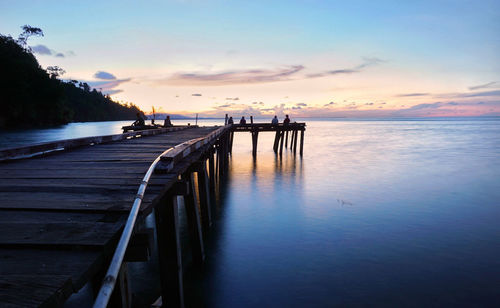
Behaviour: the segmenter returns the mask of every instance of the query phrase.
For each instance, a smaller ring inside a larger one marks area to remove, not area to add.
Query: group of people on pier
[[[279,124],[279,120],[276,115],[275,115],[270,124],[277,125]],[[290,123],[290,120],[289,115],[285,115],[285,119],[283,120],[283,124],[286,125]],[[234,121],[231,115],[227,120],[227,124],[234,124]],[[247,123],[245,118],[243,115],[240,120],[239,124],[245,124]]]
[[[136,114],[136,119],[132,124],[132,126],[145,126],[145,120],[143,116],[139,113]],[[167,115],[164,121],[163,127],[169,127],[173,126],[169,115]],[[153,119],[152,118],[151,123],[152,126],[161,127],[161,125],[157,124],[154,123],[155,120]]]

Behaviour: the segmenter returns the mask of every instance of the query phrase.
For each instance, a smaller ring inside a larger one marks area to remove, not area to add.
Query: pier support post
[[[192,173],[188,173],[186,177],[187,181],[189,185],[189,195],[184,196],[184,200],[189,228],[190,240],[192,248],[193,258],[193,263],[200,266],[203,264],[205,257],[204,250],[204,246],[201,226],[200,221],[200,217],[197,205],[198,204],[196,194],[194,183],[194,176]]]
[[[229,152],[232,156],[232,149],[233,145],[234,133],[235,132],[231,131],[229,137],[230,141],[229,139]]]
[[[161,285],[162,307],[184,307],[183,277],[180,239],[179,234],[179,226],[178,203],[177,196],[169,192],[163,199],[160,205],[155,208],[155,214],[158,250]]]
[[[280,142],[280,148],[279,153],[281,157],[283,150],[284,137],[285,133],[284,131],[281,131]]]
[[[303,151],[304,137],[304,130],[301,130],[301,134],[300,149],[300,153],[301,157],[303,155]]]
[[[215,172],[216,172],[214,161],[214,152],[213,147],[212,147],[209,152],[209,165],[210,185],[210,191],[214,201],[216,197],[216,184],[217,178]]]
[[[289,133],[287,129],[285,132],[285,150],[288,146],[288,137]]]
[[[197,175],[198,181],[198,188],[200,200],[200,207],[202,227],[205,232],[209,229],[212,224],[211,209],[209,183],[206,167],[206,161],[203,160],[197,163],[196,168]]]
[[[297,146],[298,130],[296,130],[295,132],[294,130],[294,135],[293,150],[294,154],[296,154]]]
[[[273,149],[276,154],[278,151],[279,141],[280,137],[280,133],[279,128],[276,132],[274,142]]]
[[[253,133],[252,131],[252,151],[253,157],[256,157],[257,153],[258,136],[259,132],[258,131],[254,131]]]

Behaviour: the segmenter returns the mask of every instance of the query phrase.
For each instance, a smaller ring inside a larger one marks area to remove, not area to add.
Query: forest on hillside
[[[51,66],[46,69],[42,68],[27,43],[27,39],[31,36],[44,36],[41,29],[29,26],[23,26],[24,31],[17,40],[9,36],[0,34],[0,105],[2,109],[0,113],[0,128],[41,127],[59,125],[74,122],[120,120],[131,120],[136,118],[136,113],[144,114],[135,104],[121,104],[114,101],[109,97],[94,89],[86,83],[73,80],[65,82],[59,79],[65,70],[56,66]]]

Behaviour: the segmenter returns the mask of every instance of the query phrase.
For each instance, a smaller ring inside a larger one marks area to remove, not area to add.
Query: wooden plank
[[[99,266],[102,265],[102,252],[91,250],[57,250],[25,249],[0,248],[0,277],[15,275],[22,275],[31,276],[33,281],[38,279],[36,277],[47,275],[56,275],[71,276],[73,287],[76,290],[82,287],[85,283],[96,271]]]
[[[113,239],[116,239],[118,232],[124,224],[126,218],[124,215],[121,220],[115,223],[81,222],[72,222],[42,223],[6,222],[0,223],[0,247],[32,247],[41,246],[53,248],[57,248],[63,246],[93,246],[97,247],[104,246]]]
[[[7,223],[5,222],[14,223],[57,223],[61,222],[70,223],[76,222],[79,223],[91,223],[95,222],[110,223],[116,223],[124,217],[122,213],[108,212],[110,213],[89,213],[67,212],[62,211],[58,212],[46,211],[40,211],[10,210],[0,209],[0,223]]]
[[[70,296],[73,291],[71,281],[71,277],[67,275],[38,275],[35,277],[32,275],[22,275],[15,274],[11,275],[0,275],[0,302],[2,307],[55,307],[62,306],[65,300]]]

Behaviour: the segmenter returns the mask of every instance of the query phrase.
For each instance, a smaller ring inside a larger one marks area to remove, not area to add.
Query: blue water
[[[272,149],[273,134],[260,134],[257,161],[252,161],[250,134],[237,134],[228,186],[212,238],[209,242],[207,267],[196,292],[207,307],[261,307],[404,306],[494,306],[500,304],[500,154],[500,120],[477,120],[383,121],[308,120],[305,138],[305,147],[303,160],[286,151],[282,159],[276,159]]]
[[[218,209],[213,229],[206,242],[207,260],[203,274],[196,276],[194,286],[188,288],[188,302],[209,307],[290,307],[374,306],[413,307],[498,306],[500,301],[500,156],[500,118],[478,119],[378,120],[308,119],[303,159],[286,151],[281,160],[272,153],[273,133],[260,133],[257,160],[253,160],[251,154],[251,137],[249,133],[236,133],[228,180]],[[107,126],[100,123],[78,123],[79,137],[90,131],[89,135],[117,133],[123,123],[110,122]],[[17,140],[33,138],[32,133],[19,132]],[[5,141],[11,132],[0,134],[0,147]],[[66,126],[54,133],[68,137]],[[42,135],[51,140],[58,137],[45,131]],[[221,124],[217,121],[203,120],[201,124]]]

